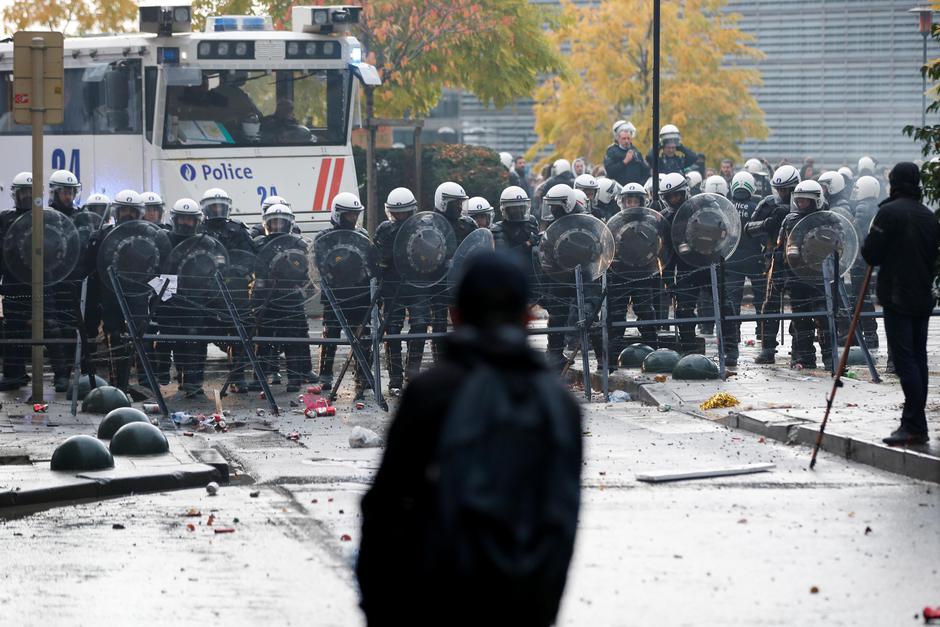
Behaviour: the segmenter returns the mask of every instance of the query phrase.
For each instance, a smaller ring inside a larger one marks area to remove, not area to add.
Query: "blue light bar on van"
[[[178,65],[180,62],[180,47],[158,47],[157,52],[157,60],[158,64],[171,65]]]
[[[273,22],[271,16],[216,16],[208,17],[206,21],[205,32],[269,31],[273,30]]]

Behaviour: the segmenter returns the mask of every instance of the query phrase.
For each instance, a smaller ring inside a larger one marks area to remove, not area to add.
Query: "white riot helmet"
[[[571,201],[574,205],[574,211],[571,213],[588,213],[590,210],[590,202],[584,191],[579,189],[573,189],[571,195]]]
[[[845,187],[845,179],[838,171],[829,171],[819,175],[817,181],[823,186],[830,196],[834,196],[842,192]]]
[[[32,197],[32,172],[19,172],[13,179],[11,187],[11,194],[15,208],[21,211],[31,209]]]
[[[565,172],[571,172],[571,165],[569,161],[565,159],[558,159],[553,163],[552,172],[552,176],[558,176]]]
[[[839,174],[841,174],[846,180],[846,182],[850,181],[854,179],[854,174],[850,167],[843,166],[838,169]]]
[[[652,195],[653,185],[652,177],[648,177],[648,178],[643,187],[649,197]],[[663,177],[660,175],[660,179]]]
[[[75,200],[80,195],[82,187],[76,176],[71,172],[67,170],[58,170],[53,172],[49,179],[49,202],[51,206],[56,199],[59,191],[66,190],[71,190],[72,196],[69,205],[74,205]]]
[[[141,195],[134,191],[126,189],[119,192],[114,196],[109,206],[109,216],[118,224],[129,221],[142,219],[144,215],[144,204]]]
[[[198,204],[195,200],[188,198],[182,198],[175,202],[170,211],[170,219],[173,232],[181,235],[188,236],[194,235],[203,219],[203,213]]]
[[[261,208],[262,214],[271,206],[275,204],[280,204],[285,205],[289,208],[293,206],[284,198],[280,196],[274,195],[270,195],[265,197],[261,204]]]
[[[875,161],[871,157],[867,156],[862,156],[858,161],[857,171],[859,175],[874,174],[876,166]]]
[[[524,189],[518,186],[509,186],[502,191],[499,202],[500,212],[505,220],[511,222],[524,222],[528,220],[530,208],[530,200]]]
[[[808,180],[798,183],[791,194],[790,202],[791,211],[798,213],[806,213],[818,210],[822,208],[824,202],[822,186],[817,182],[813,180]]]
[[[619,120],[614,123],[612,127],[613,135],[615,140],[619,139],[619,135],[621,131],[627,131],[632,135],[630,136],[635,136],[636,132],[636,128],[631,122],[623,120]]]
[[[788,204],[790,201],[790,195],[793,190],[800,182],[800,174],[793,165],[782,165],[775,171],[771,180],[771,186],[775,197],[778,202]]]
[[[679,130],[675,125],[667,124],[661,128],[659,136],[660,144],[664,145],[668,143],[673,143],[677,145],[681,144],[681,136]]]
[[[462,186],[454,182],[448,181],[441,184],[436,188],[434,198],[434,205],[435,211],[443,214],[451,221],[456,221],[461,214],[463,213],[468,196]]]
[[[589,173],[585,173],[580,175],[575,179],[574,184],[575,189],[583,191],[587,197],[588,201],[592,202],[598,193],[599,187],[597,179]]]
[[[692,170],[686,174],[686,178],[688,182],[689,186],[692,191],[699,189],[703,181],[701,173],[696,170]]]
[[[620,191],[618,199],[618,204],[622,210],[630,208],[641,207],[645,207],[648,201],[648,195],[644,188],[637,183],[631,182],[624,186]]]
[[[551,215],[553,219],[557,219],[566,215],[571,214],[576,212],[576,206],[572,188],[565,184],[556,184],[544,195],[542,202],[543,206]]]
[[[274,203],[265,210],[262,217],[264,229],[267,235],[276,234],[290,234],[295,221],[295,217],[291,208],[287,205],[280,203]]]
[[[218,188],[212,188],[205,191],[200,200],[200,205],[206,220],[217,219],[227,219],[230,215],[232,204],[232,200],[225,190]]]
[[[756,181],[752,173],[742,170],[735,174],[732,179],[730,190],[732,197],[743,197],[746,199],[753,197],[757,192]]]
[[[362,204],[357,196],[350,192],[341,192],[335,196],[331,204],[331,211],[330,222],[337,228],[351,229],[355,228],[364,209]]]
[[[851,200],[855,201],[859,201],[871,198],[877,198],[880,194],[880,184],[878,180],[872,176],[866,175],[860,177],[855,182],[851,196]]]
[[[467,215],[476,221],[479,228],[488,228],[492,223],[495,210],[485,198],[481,197],[472,197],[467,202]]]
[[[721,175],[714,175],[707,178],[704,183],[702,190],[705,193],[709,193],[718,194],[726,197],[730,189],[727,182]]]
[[[100,193],[95,193],[88,197],[88,198],[83,205],[83,209],[103,217],[111,201],[109,197]]]
[[[141,194],[141,198],[144,206],[144,219],[157,224],[162,223],[165,211],[165,204],[162,198],[153,191],[147,191]]]
[[[685,176],[680,173],[675,172],[667,174],[661,179],[659,187],[659,194],[661,199],[668,205],[674,209],[677,209],[690,197],[689,186]]]
[[[615,200],[618,196],[621,190],[620,184],[615,180],[604,177],[598,177],[596,180],[598,185],[598,189],[596,198],[598,202],[606,205]]]
[[[758,158],[751,158],[746,161],[743,167],[744,171],[753,175],[754,176],[768,176],[769,174],[764,165]]]
[[[511,153],[507,152],[500,152],[499,156],[501,164],[508,169],[512,169],[513,159]]]
[[[397,222],[403,221],[413,215],[417,212],[417,202],[415,196],[409,189],[403,187],[399,187],[392,190],[387,197],[385,204],[385,211],[387,216],[390,221]]]

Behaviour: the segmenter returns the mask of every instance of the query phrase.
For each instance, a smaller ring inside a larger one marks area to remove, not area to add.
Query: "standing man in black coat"
[[[362,502],[362,537],[356,572],[362,595],[361,604],[370,627],[408,625],[412,627],[498,625],[545,627],[555,622],[573,549],[577,521],[582,454],[580,410],[576,402],[547,368],[541,356],[526,343],[528,281],[523,270],[503,253],[479,255],[468,264],[457,291],[454,319],[457,330],[447,338],[444,360],[416,378],[405,390],[390,430],[384,457],[371,487]],[[481,388],[493,390],[487,397],[468,404],[465,397]]]
[[[643,184],[650,175],[650,168],[644,159],[641,152],[632,144],[636,129],[632,123],[620,119],[613,126],[614,143],[606,151],[604,162],[607,177],[614,180],[622,186],[631,183]]]
[[[928,427],[925,412],[928,388],[928,371],[926,347],[929,318],[935,303],[932,287],[940,237],[940,227],[936,218],[921,201],[920,173],[915,163],[903,162],[896,165],[890,173],[890,197],[880,205],[862,249],[862,256],[870,265],[879,267],[877,297],[883,308],[885,329],[890,352],[905,395],[900,427],[882,441],[890,445],[925,444],[928,440]]]

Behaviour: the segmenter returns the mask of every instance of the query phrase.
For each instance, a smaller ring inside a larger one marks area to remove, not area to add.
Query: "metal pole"
[[[658,163],[660,146],[659,139],[660,117],[659,113],[660,101],[660,31],[661,21],[660,0],[653,0],[653,36],[652,99],[652,127],[651,131],[652,141],[652,158],[650,162],[652,182],[652,201],[655,202],[659,200]]]
[[[370,284],[371,297],[372,303],[370,308],[371,322],[371,334],[373,378],[373,394],[377,403],[382,395],[381,390],[381,362],[380,358],[381,348],[381,339],[379,333],[380,326],[378,305],[379,291],[379,284],[378,279],[372,278]]]
[[[71,415],[77,416],[78,390],[81,374],[81,366],[84,347],[83,335],[84,319],[86,306],[87,288],[88,279],[87,278],[82,281],[81,286],[78,323],[76,330],[76,343],[74,355],[73,373],[73,388],[71,398]]]
[[[578,315],[578,324],[580,331],[580,346],[582,358],[582,370],[584,390],[586,399],[590,401],[592,397],[591,390],[591,379],[589,359],[589,342],[588,323],[585,313],[585,305],[583,287],[582,269],[580,265],[575,267],[576,295],[576,300]]]
[[[376,129],[374,125],[374,86],[366,86],[367,132],[368,130],[366,177],[367,175],[366,224],[369,235],[373,236],[378,223],[377,188],[375,160]]]
[[[719,296],[719,286],[718,271],[714,263],[709,267],[711,283],[711,292],[713,300],[714,314],[714,321],[718,353],[718,358],[719,374],[722,379],[726,378],[725,350],[724,349],[722,326],[722,302]]]
[[[608,300],[606,296],[602,299],[600,314],[600,319],[602,338],[602,347],[603,355],[601,359],[602,371],[602,390],[605,402],[609,402],[609,340],[608,317]],[[607,275],[606,270],[602,276],[602,289],[605,296],[608,290]]]
[[[856,325],[854,336],[856,341],[862,352],[873,383],[881,383],[882,381],[877,371],[876,365],[865,340],[862,332],[860,326]],[[849,297],[844,283],[840,280],[836,282],[839,297],[843,305],[847,310],[854,311],[853,301]],[[847,337],[846,343],[851,344],[851,338]],[[864,298],[861,294],[857,298]]]
[[[926,101],[927,79],[926,71],[927,59],[927,42],[929,31],[925,31],[923,34],[923,50],[922,79],[922,127],[926,127]]]
[[[415,167],[414,194],[419,203],[419,211],[425,209],[421,206],[422,190],[422,144],[421,140],[423,129],[423,120],[417,121],[414,131],[414,149]]]
[[[45,45],[42,38],[36,37],[31,40],[32,88],[31,122],[32,128],[32,174],[33,178],[32,241],[32,270],[31,274],[32,300],[32,340],[41,342],[44,338],[44,300],[43,296],[44,282],[43,272],[44,264],[44,237],[43,148],[43,131],[45,106],[44,99],[44,53]],[[41,402],[43,395],[43,362],[44,346],[37,343],[32,346],[32,397],[35,402]]]
[[[827,321],[831,345],[831,365],[833,369],[831,372],[835,376],[835,369],[839,357],[837,327],[836,323],[837,309],[838,304],[833,293],[834,276],[838,277],[838,256],[835,254],[825,260],[822,267],[825,295],[827,307]],[[833,260],[836,268],[835,273],[829,263],[829,259]]]

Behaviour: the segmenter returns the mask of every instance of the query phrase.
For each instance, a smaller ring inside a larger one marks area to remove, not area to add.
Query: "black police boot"
[[[414,340],[408,342],[407,362],[405,366],[404,373],[406,381],[411,381],[420,374],[422,360],[425,349],[425,340]]]
[[[336,345],[325,344],[320,346],[319,365],[319,379],[321,387],[323,391],[329,391],[332,389],[333,371],[336,349]]]
[[[776,347],[763,347],[758,356],[757,356],[754,361],[755,364],[775,364]]]
[[[7,371],[0,380],[0,391],[10,391],[19,389],[29,384],[30,378],[24,371],[21,373]]]

